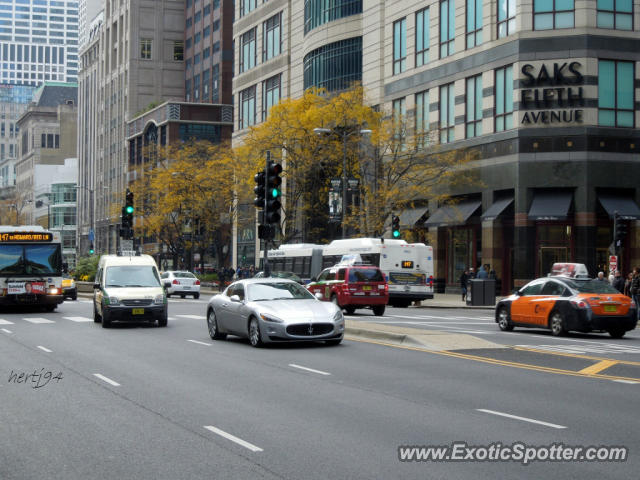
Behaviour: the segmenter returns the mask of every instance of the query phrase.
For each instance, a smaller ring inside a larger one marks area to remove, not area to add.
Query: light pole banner
[[[330,180],[329,197],[329,220],[332,222],[336,222],[340,223],[342,220],[342,180],[339,178],[335,178]]]

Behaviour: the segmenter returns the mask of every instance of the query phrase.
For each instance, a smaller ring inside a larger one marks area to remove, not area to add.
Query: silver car
[[[338,345],[343,339],[345,324],[341,309],[332,303],[320,301],[299,284],[291,280],[279,278],[251,278],[237,281],[228,286],[223,292],[211,298],[207,307],[207,323],[210,336],[214,340],[224,339],[229,334],[248,338],[252,346],[259,347],[264,343],[290,341],[317,341],[322,340],[331,345]]]
[[[185,298],[186,295],[192,295],[194,299],[198,299],[200,295],[200,282],[194,274],[186,271],[167,271],[161,274],[161,280],[165,289],[168,298],[172,295],[180,295],[181,298]]]

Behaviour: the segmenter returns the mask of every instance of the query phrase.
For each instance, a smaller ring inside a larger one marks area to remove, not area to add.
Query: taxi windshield
[[[157,273],[154,267],[146,265],[126,265],[122,266],[111,266],[106,269],[106,287],[120,288],[127,287],[156,287],[160,286],[160,281]]]
[[[581,293],[588,293],[617,294],[621,293],[606,282],[593,279],[590,280],[582,281],[564,280],[568,285],[575,290]]]

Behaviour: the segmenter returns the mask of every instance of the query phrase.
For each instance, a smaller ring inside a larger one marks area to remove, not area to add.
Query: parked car
[[[308,290],[322,300],[329,301],[342,308],[349,314],[353,314],[357,308],[371,308],[376,316],[383,315],[389,299],[389,293],[388,284],[383,273],[378,267],[371,265],[337,265],[337,266],[325,269],[306,286]]]
[[[292,272],[282,271],[270,271],[270,277],[277,278],[286,278],[294,281],[304,286],[303,280],[296,274]],[[255,274],[254,278],[264,278],[264,271],[260,271]]]
[[[573,278],[564,275],[547,277],[534,280],[497,304],[495,312],[495,320],[502,331],[511,331],[515,327],[540,328],[551,330],[552,335],[558,336],[570,331],[588,332],[595,331],[605,331],[615,338],[622,338],[626,332],[635,328],[637,323],[637,310],[633,301],[616,290],[606,282],[586,278]]]
[[[67,274],[63,275],[62,283],[63,295],[65,299],[69,298],[72,300],[77,300],[77,288],[74,278]]]
[[[195,275],[187,271],[167,271],[162,273],[161,279],[166,291],[167,297],[169,297],[173,294],[180,295],[181,298],[185,298],[188,295],[193,295],[194,299],[198,299],[200,295],[200,282]]]
[[[208,303],[206,314],[208,331],[211,338],[215,340],[224,339],[229,334],[248,338],[252,346],[259,347],[264,343],[294,341],[324,341],[330,345],[337,345],[342,341],[344,333],[344,318],[341,310],[334,305],[319,301],[302,286],[292,280],[269,277],[238,280],[230,285],[221,293],[212,297]]]

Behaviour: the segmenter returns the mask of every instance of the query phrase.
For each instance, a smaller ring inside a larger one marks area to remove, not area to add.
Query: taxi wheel
[[[356,309],[354,306],[345,306],[345,310],[348,315],[353,315]]]
[[[501,307],[498,313],[498,325],[501,331],[512,331],[514,328],[510,321],[509,314],[506,307]]]
[[[94,303],[94,309],[93,307],[94,313],[94,318],[93,316],[94,323],[100,323],[101,321],[101,319],[97,312],[97,310]]]
[[[157,320],[158,327],[167,327],[168,321],[168,317],[165,315],[166,316],[162,317]]]
[[[210,337],[215,340],[221,340],[225,339],[227,335],[223,333],[220,333],[218,327],[215,313],[212,309],[208,311],[207,320],[207,324]]]
[[[549,327],[553,336],[560,336],[567,332],[566,331],[564,325],[564,319],[561,313],[557,311],[551,312],[549,323]]]
[[[187,296],[185,294],[181,294],[180,297],[181,298],[183,299]]]
[[[374,315],[378,316],[382,316],[384,314],[385,310],[385,305],[376,305],[378,306],[373,306],[372,308]]]
[[[625,334],[626,333],[625,330],[621,329],[610,329],[612,330],[608,330],[608,332],[612,338],[622,338]]]
[[[111,321],[109,317],[107,312],[103,311],[105,310],[103,308],[102,321],[102,327],[105,328],[110,328],[111,326]]]
[[[194,299],[199,299],[200,295],[201,294],[198,293],[194,294]]]
[[[249,324],[249,339],[250,343],[253,347],[260,348],[263,344],[261,337],[259,325],[258,320],[254,317],[252,317]]]

